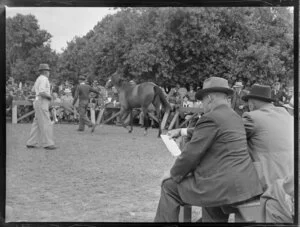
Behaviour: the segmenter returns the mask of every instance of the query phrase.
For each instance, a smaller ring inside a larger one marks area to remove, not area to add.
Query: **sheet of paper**
[[[168,135],[160,135],[163,141],[170,153],[174,156],[179,156],[181,153],[181,151],[178,146],[174,140],[175,139],[170,139]]]

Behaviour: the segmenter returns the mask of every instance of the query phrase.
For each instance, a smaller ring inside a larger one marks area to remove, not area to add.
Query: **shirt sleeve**
[[[40,77],[38,84],[37,82],[37,87],[38,93],[45,93],[49,95],[50,95],[50,84],[47,78],[45,77]]]
[[[170,172],[173,179],[179,184],[185,176],[196,168],[197,165],[199,165],[200,161],[212,144],[218,132],[218,128],[215,122],[211,119],[207,117],[202,117],[197,123],[196,127],[194,129],[192,137],[190,141],[186,143],[184,147],[180,156],[176,160]]]

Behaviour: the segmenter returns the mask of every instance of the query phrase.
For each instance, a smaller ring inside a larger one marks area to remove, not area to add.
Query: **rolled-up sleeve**
[[[180,156],[176,160],[170,172],[172,177],[177,183],[181,182],[184,177],[189,173],[194,170],[199,163],[200,163],[201,159],[205,154],[212,144],[219,130],[215,122],[211,119],[206,117],[202,117],[197,123],[196,127],[194,128],[192,137],[190,141],[185,145]]]

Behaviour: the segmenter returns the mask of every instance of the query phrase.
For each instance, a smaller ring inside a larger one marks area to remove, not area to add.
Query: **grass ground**
[[[141,128],[135,127],[133,133],[129,134],[124,128],[106,125],[101,128],[97,128],[93,135],[88,129],[84,132],[77,132],[77,125],[60,124],[54,125],[55,141],[59,149],[51,151],[47,151],[42,148],[28,149],[25,146],[30,130],[31,124],[7,124],[7,149],[6,153],[7,163],[6,203],[7,207],[6,221],[47,222],[135,222],[153,222],[160,194],[160,180],[164,172],[169,170],[173,163],[174,159],[165,147],[161,140],[157,138],[157,129],[149,129],[149,134],[145,137]]]

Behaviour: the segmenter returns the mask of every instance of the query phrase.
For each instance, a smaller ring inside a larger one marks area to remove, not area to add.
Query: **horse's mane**
[[[112,79],[112,81],[115,85],[116,86],[122,88],[132,87],[132,85],[128,82],[130,81],[128,81],[118,73],[116,71],[112,76],[111,81]]]

